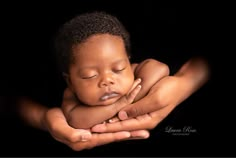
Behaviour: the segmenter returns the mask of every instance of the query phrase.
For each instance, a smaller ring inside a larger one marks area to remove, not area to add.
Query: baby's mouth
[[[112,93],[106,93],[99,99],[102,101],[104,101],[115,97],[119,96],[119,94],[115,92],[110,92]]]

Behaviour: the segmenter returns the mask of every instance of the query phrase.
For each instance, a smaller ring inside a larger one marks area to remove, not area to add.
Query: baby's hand
[[[114,123],[120,121],[120,119],[116,116],[112,118],[108,120],[107,119],[107,123]]]
[[[141,84],[141,78],[137,78],[134,82],[130,90],[127,94],[128,95],[132,94],[133,92],[134,96],[136,96],[137,95],[139,91],[136,93],[135,94],[135,90],[139,85],[141,89],[141,87],[140,82]],[[135,97],[132,99],[134,100]]]
[[[112,104],[114,106],[111,108],[115,108],[116,112],[119,112],[121,109],[130,104],[133,103],[134,100],[137,95],[140,92],[141,88],[141,84],[140,86],[141,80],[142,79],[136,79],[133,84],[132,88],[131,89],[127,94],[127,95],[124,96],[119,99],[119,100]]]
[[[141,87],[140,82],[141,84],[141,79],[136,79],[133,84],[130,90],[127,94],[127,95],[124,96],[117,101],[118,102],[113,103],[113,107],[115,107],[116,111],[117,112],[118,112],[124,107],[132,103],[137,95],[140,91]],[[114,117],[108,120],[103,122],[104,123],[112,123],[120,121],[121,120],[117,117],[119,116],[114,116]]]

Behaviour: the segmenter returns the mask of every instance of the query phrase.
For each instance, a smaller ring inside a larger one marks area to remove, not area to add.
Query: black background
[[[234,89],[233,78],[234,68],[231,55],[234,51],[230,48],[232,32],[233,10],[229,6],[206,4],[188,4],[184,7],[162,6],[153,1],[133,2],[129,5],[124,1],[72,1],[70,2],[56,2],[51,4],[35,2],[4,4],[5,11],[1,10],[1,41],[2,49],[0,53],[0,68],[1,72],[0,85],[0,112],[1,116],[0,143],[0,156],[236,156],[233,147],[235,140],[235,117],[232,108],[235,104],[233,100]],[[20,120],[14,112],[14,100],[16,96],[25,95],[30,96],[49,106],[60,106],[61,95],[65,84],[58,71],[53,54],[53,38],[58,28],[65,22],[78,14],[93,10],[102,10],[117,16],[131,34],[132,50],[132,61],[137,62],[147,58],[154,58],[169,65],[172,75],[189,58],[196,55],[201,55],[207,59],[211,68],[211,77],[208,83],[182,103],[164,120],[151,132],[151,137],[146,140],[128,141],[109,144],[80,152],[76,152],[53,139],[50,134],[27,126]],[[164,131],[169,126],[175,128],[190,127],[198,131],[187,136],[175,136]]]

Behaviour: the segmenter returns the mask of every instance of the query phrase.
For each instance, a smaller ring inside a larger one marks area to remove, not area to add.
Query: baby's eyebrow
[[[87,70],[85,69],[89,70],[93,70],[97,69],[97,66],[95,65],[86,65],[88,66],[84,66],[78,69],[78,73],[80,73],[82,71]],[[111,65],[115,65],[123,63],[126,63],[127,60],[123,58],[121,59],[119,59],[111,63]]]
[[[79,71],[86,69],[96,69],[96,66],[84,66],[81,68],[79,68]]]
[[[118,64],[122,62],[126,62],[126,59],[120,59],[116,61],[115,60],[114,64]]]

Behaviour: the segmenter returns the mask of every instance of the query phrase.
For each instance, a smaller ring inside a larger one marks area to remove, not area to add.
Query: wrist
[[[42,109],[40,116],[39,123],[39,128],[45,131],[48,131],[47,120],[47,119],[49,108],[44,107],[46,108]]]

